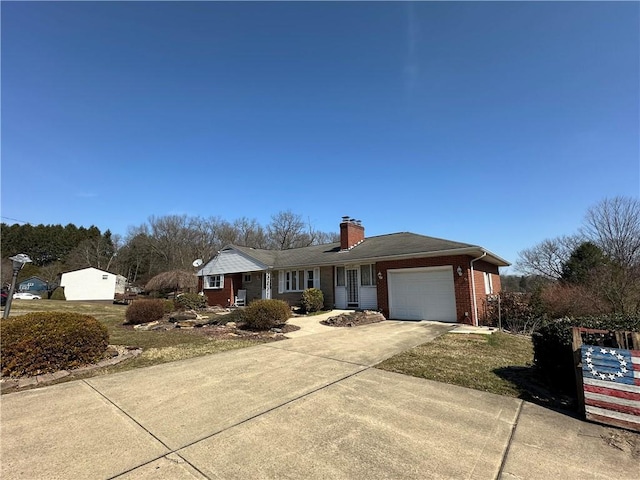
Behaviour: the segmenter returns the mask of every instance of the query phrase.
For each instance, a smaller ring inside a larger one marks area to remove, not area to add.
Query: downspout
[[[473,311],[474,315],[473,320],[473,325],[478,327],[478,314],[477,305],[476,292],[475,283],[473,263],[485,257],[488,254],[485,252],[479,257],[475,258],[470,261],[470,272],[472,286],[473,304]]]

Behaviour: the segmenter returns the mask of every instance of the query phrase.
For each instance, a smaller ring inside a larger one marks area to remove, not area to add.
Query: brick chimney
[[[343,216],[340,226],[340,242],[341,250],[346,250],[350,249],[363,241],[365,237],[364,230],[360,220],[351,219],[349,216]]]

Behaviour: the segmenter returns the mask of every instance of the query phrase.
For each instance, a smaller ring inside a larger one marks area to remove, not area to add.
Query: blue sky
[[[245,216],[267,224],[271,215],[286,209],[302,215],[319,230],[336,231],[342,215],[361,219],[368,235],[407,231],[481,245],[513,262],[519,251],[549,237],[575,232],[587,208],[607,196],[640,194],[639,112],[640,4],[597,2],[314,2],[135,2],[2,2],[2,206],[2,222],[91,225],[125,236],[129,226],[140,226],[152,215],[183,214],[232,220]]]

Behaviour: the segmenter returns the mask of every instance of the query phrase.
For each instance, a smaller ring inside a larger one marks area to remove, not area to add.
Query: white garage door
[[[388,270],[389,303],[391,319],[410,320],[433,320],[451,322],[457,322],[452,266],[444,267],[405,269]]]

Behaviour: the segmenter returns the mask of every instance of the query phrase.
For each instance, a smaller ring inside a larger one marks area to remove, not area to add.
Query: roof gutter
[[[487,256],[486,250],[481,256],[475,258],[470,261],[470,274],[472,287],[473,305],[473,317],[472,321],[474,326],[479,326],[478,317],[478,313],[476,293],[474,273],[474,268],[473,263]]]

